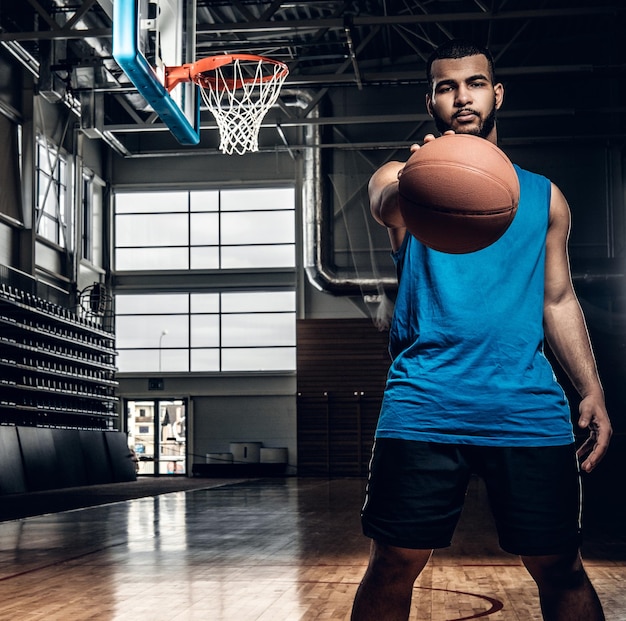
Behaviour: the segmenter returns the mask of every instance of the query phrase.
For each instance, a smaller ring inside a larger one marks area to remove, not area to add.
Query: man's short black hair
[[[429,84],[432,88],[433,82],[433,78],[431,69],[434,61],[441,59],[458,59],[476,55],[483,55],[487,58],[492,82],[495,82],[495,73],[494,60],[492,54],[487,48],[466,40],[458,39],[453,39],[441,45],[433,51],[427,61],[426,72]]]

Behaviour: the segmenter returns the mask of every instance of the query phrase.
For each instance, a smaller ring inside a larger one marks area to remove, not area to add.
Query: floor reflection
[[[0,523],[0,621],[189,621],[193,620],[228,621],[283,621],[349,619],[352,598],[365,567],[369,544],[360,534],[359,512],[363,497],[363,481],[356,479],[334,480],[279,478],[222,485],[218,487],[166,494],[80,510]],[[436,555],[416,585],[413,619],[444,621],[486,615],[490,621],[509,621],[513,618],[540,621],[533,585],[516,558],[501,553],[488,531],[484,510],[479,506],[480,488],[467,496],[473,507],[464,518],[453,547]],[[620,585],[626,577],[626,559],[613,553],[610,558],[601,556],[603,541],[598,541],[587,567],[607,607],[607,619],[625,618],[626,598]]]

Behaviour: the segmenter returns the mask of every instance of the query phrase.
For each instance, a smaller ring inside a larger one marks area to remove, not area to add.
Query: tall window
[[[68,166],[67,161],[59,149],[40,136],[37,141],[36,156],[37,225],[36,230],[39,235],[63,248],[71,249],[72,232],[71,211],[68,199]]]
[[[295,370],[296,287],[278,290],[272,277],[277,269],[294,271],[296,265],[295,242],[295,194],[293,188],[247,188],[197,191],[117,193],[115,200],[115,271],[149,271],[156,276],[176,269],[192,277],[195,270],[209,270],[218,272],[209,292],[200,290],[196,279],[192,290],[185,289],[186,275],[181,275],[174,287],[168,279],[168,293],[120,292],[116,294],[116,346],[119,353],[117,362],[120,372],[251,372]],[[234,289],[230,269],[254,273],[253,286],[248,283],[244,292]]]
[[[295,267],[295,213],[293,188],[256,188],[251,189],[167,192],[117,193],[115,203],[115,271],[138,270],[176,270]]]
[[[261,291],[255,292],[136,294],[116,294],[116,344],[118,369],[123,372],[218,372],[241,371],[287,371],[295,369],[295,335],[296,315],[294,291]]]

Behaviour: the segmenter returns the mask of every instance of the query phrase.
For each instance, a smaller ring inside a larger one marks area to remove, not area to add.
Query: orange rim
[[[213,90],[235,90],[246,84],[271,82],[282,79],[288,75],[289,71],[287,65],[281,61],[257,55],[245,54],[232,54],[226,55],[213,56],[200,59],[192,63],[165,68],[165,87],[169,92],[179,83],[191,81],[204,88],[209,88]],[[278,71],[268,75],[237,79],[225,79],[217,80],[215,70],[221,67],[234,62],[236,60],[253,61],[267,63],[279,67]]]

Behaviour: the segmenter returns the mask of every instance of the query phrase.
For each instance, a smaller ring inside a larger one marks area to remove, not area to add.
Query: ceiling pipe
[[[303,266],[309,282],[318,290],[336,295],[351,296],[362,296],[368,294],[378,294],[381,288],[397,287],[396,278],[364,278],[352,273],[338,272],[332,262],[333,248],[330,234],[329,215],[331,208],[326,197],[325,178],[322,162],[321,131],[319,124],[311,124],[305,127],[304,141],[307,147],[303,153],[302,209],[303,213]],[[297,104],[304,109],[313,97],[305,91],[297,91]],[[315,118],[319,115],[319,107],[314,107],[309,114]]]
[[[578,17],[589,15],[613,15],[617,17],[624,14],[625,9],[614,6],[598,6],[594,7],[545,9],[538,9],[492,12],[459,12],[424,14],[386,15],[356,15],[351,19],[354,27],[389,25],[411,25],[429,23],[520,20],[535,19]],[[224,33],[279,32],[297,29],[304,32],[322,29],[342,30],[344,26],[343,18],[330,18],[238,22],[203,24],[198,25],[197,35]]]

